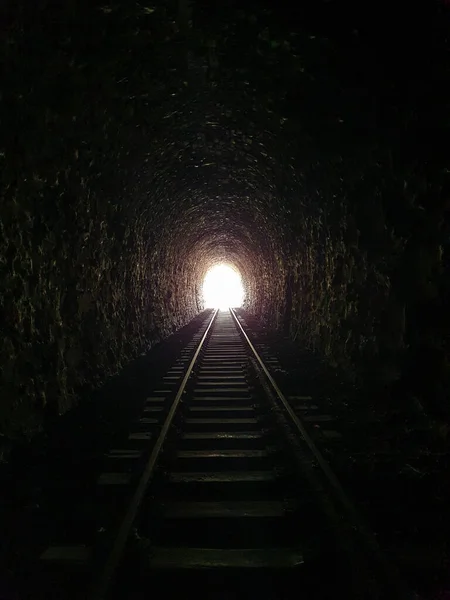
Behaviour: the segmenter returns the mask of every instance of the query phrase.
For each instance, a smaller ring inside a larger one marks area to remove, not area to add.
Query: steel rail
[[[218,313],[218,309],[216,309],[190,363],[157,439],[127,510],[119,528],[112,548],[101,574],[89,596],[89,600],[103,600],[106,596],[121,558],[134,521],[154,471],[157,460],[178,406],[193,368],[213,323]]]
[[[344,509],[350,522],[360,534],[367,547],[376,557],[380,566],[395,588],[396,600],[418,600],[418,596],[407,588],[396,568],[389,564],[383,553],[370,528],[366,523],[342,487],[330,466],[317,447],[299,418],[294,411],[265,365],[243,328],[234,309],[230,307],[230,312],[234,318],[243,336],[270,384],[289,416],[293,424],[304,440],[313,455]]]

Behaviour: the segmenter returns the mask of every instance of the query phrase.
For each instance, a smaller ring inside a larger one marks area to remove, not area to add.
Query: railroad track
[[[95,497],[90,499],[92,532],[85,540],[87,527],[63,527],[65,535],[40,553],[40,588],[46,598],[147,598],[150,590],[163,589],[169,598],[191,590],[206,598],[239,598],[253,593],[265,598],[334,598],[338,595],[350,598],[410,600],[414,598],[380,553],[375,540],[359,516],[250,341],[234,311],[216,311],[208,317],[162,381],[162,386],[146,399],[142,416],[121,448],[113,448],[106,454],[104,469],[96,483]]]
[[[411,420],[405,415],[410,430],[401,432],[380,416],[371,412],[350,387],[344,391],[336,385],[336,379],[324,374],[318,376],[318,361],[309,353],[301,353],[302,359],[292,354],[292,345],[274,350],[276,345],[268,345],[256,319],[247,313],[242,311],[242,319],[265,363],[269,365],[293,409],[308,429],[309,433],[321,452],[362,511],[376,533],[376,537],[386,556],[394,563],[409,586],[420,590],[423,598],[434,598],[448,588],[449,557],[448,546],[448,512],[444,497],[445,477],[440,482],[436,475],[439,469],[444,473],[449,455],[431,435],[425,436],[424,420]],[[412,447],[410,441],[412,434],[421,441]]]

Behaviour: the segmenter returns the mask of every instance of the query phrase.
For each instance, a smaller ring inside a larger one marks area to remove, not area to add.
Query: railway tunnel
[[[72,406],[80,388],[97,386],[126,363],[189,321],[202,308],[201,285],[208,268],[225,261],[239,270],[245,286],[245,306],[269,327],[302,341],[353,376],[391,384],[410,377],[420,362],[424,380],[416,383],[439,412],[448,376],[447,350],[443,346],[443,266],[447,260],[445,134],[441,126],[447,100],[439,91],[446,75],[439,70],[446,53],[444,25],[448,16],[443,5],[407,9],[411,26],[399,29],[394,18],[385,22],[381,8],[365,15],[349,4],[304,5],[293,12],[283,5],[208,7],[205,3],[97,4],[40,2],[32,8],[6,3],[3,54],[5,59],[2,230],[3,331],[2,358],[2,428],[11,439],[40,430],[43,410],[62,414]]]
[[[240,275],[244,289],[243,308],[267,330],[275,332],[295,348],[316,354],[336,373],[361,391],[361,397],[393,412],[401,422],[418,413],[429,415],[433,435],[446,444],[448,429],[449,350],[448,345],[448,98],[444,91],[448,76],[448,7],[442,2],[403,3],[397,14],[382,5],[361,8],[349,2],[290,3],[180,2],[54,2],[43,0],[30,6],[23,2],[4,2],[1,160],[3,177],[0,251],[2,324],[0,425],[2,456],[45,430],[46,418],[63,415],[82,402],[84,392],[95,389],[192,320],[204,309],[203,283],[209,270],[226,263]]]

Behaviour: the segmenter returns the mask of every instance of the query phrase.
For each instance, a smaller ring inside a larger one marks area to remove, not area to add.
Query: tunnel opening
[[[220,310],[226,310],[231,307],[234,308],[241,308],[244,302],[245,293],[241,275],[237,269],[231,265],[226,263],[220,263],[210,268],[205,275],[202,288],[204,308],[217,308]]]

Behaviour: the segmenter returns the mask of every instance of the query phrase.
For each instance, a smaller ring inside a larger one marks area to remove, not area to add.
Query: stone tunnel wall
[[[394,386],[401,381],[404,397],[419,396],[422,403],[439,411],[445,406],[449,371],[446,266],[448,262],[448,195],[444,117],[449,107],[438,86],[445,77],[438,61],[430,75],[428,62],[443,52],[439,35],[418,39],[413,29],[406,31],[402,54],[393,60],[394,35],[383,35],[383,47],[349,20],[339,32],[327,29],[327,19],[311,17],[311,29],[298,27],[286,7],[277,15],[259,5],[244,11],[224,6],[212,14],[210,3],[195,3],[192,29],[185,25],[189,19],[172,3],[159,0],[150,6],[133,3],[68,2],[61,5],[42,0],[31,8],[24,2],[5,2],[7,32],[1,39],[5,68],[1,113],[6,115],[0,153],[2,163],[1,264],[1,315],[2,321],[0,430],[12,439],[38,431],[46,413],[62,413],[75,404],[82,388],[94,388],[129,361],[187,322],[201,309],[201,280],[209,267],[225,259],[239,268],[247,289],[247,307],[268,326],[283,331],[344,369],[351,379]],[[435,98],[431,112],[421,89]],[[423,378],[413,374],[425,363]]]
[[[76,403],[82,389],[96,387],[131,360],[186,323],[202,308],[199,292],[207,268],[224,258],[240,267],[247,289],[247,302],[255,311],[269,313],[272,308],[277,265],[275,234],[268,217],[256,201],[239,185],[224,194],[220,181],[226,186],[229,166],[212,162],[208,177],[197,175],[199,169],[208,170],[207,145],[215,146],[216,159],[230,140],[216,142],[213,122],[209,142],[201,131],[202,122],[186,108],[200,103],[196,90],[185,89],[185,79],[197,78],[198,72],[166,78],[173,64],[182,72],[179,59],[168,51],[152,58],[151,69],[141,55],[149,36],[157,35],[157,44],[169,44],[178,36],[164,10],[146,30],[147,13],[124,6],[124,14],[132,19],[124,29],[121,15],[111,15],[99,6],[84,7],[92,18],[86,20],[82,13],[43,3],[32,11],[12,10],[4,45],[8,78],[4,106],[8,114],[1,154],[4,170],[2,213],[1,217],[2,295],[1,398],[0,425],[3,435],[19,439],[40,429],[46,414],[62,414]],[[206,104],[219,120],[222,112],[207,98],[197,110],[203,118]],[[135,27],[140,27],[140,36],[135,40]],[[210,209],[205,203],[215,193]],[[241,178],[249,176],[241,165]],[[261,193],[271,200],[260,182]],[[179,134],[190,127],[194,133]]]
[[[341,368],[383,407],[396,407],[405,420],[411,409],[448,421],[450,370],[448,302],[449,298],[449,182],[445,144],[448,127],[444,125],[448,102],[438,90],[448,75],[444,65],[450,51],[443,32],[450,20],[446,7],[429,5],[408,10],[408,27],[401,28],[395,17],[385,24],[382,12],[369,14],[352,33],[341,53],[331,56],[332,36],[321,38],[323,54],[314,67],[317,89],[326,81],[323,97],[333,97],[333,103],[317,102],[317,94],[304,88],[289,95],[284,114],[307,113],[311,118],[299,128],[304,139],[297,141],[297,168],[285,194],[302,198],[300,203],[289,202],[295,240],[288,280],[288,328],[291,335],[328,358],[329,363]],[[347,26],[353,28],[351,15]]]

